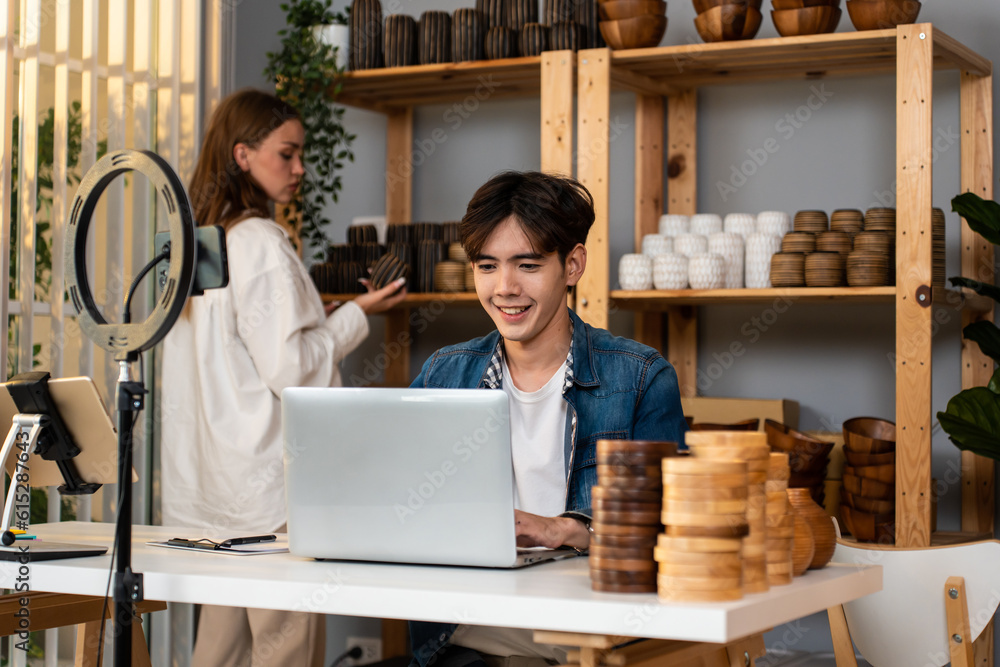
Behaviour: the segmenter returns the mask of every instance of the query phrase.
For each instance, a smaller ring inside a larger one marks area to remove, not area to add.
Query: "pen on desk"
[[[276,540],[276,536],[272,534],[273,535],[265,535],[242,537],[228,539],[222,542],[220,546],[225,547],[230,547],[240,545],[260,543],[274,541]]]

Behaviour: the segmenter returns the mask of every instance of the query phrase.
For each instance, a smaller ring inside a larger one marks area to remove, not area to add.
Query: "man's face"
[[[558,335],[559,324],[565,316],[567,287],[576,284],[582,274],[586,261],[586,249],[580,244],[570,252],[565,263],[561,262],[557,253],[539,254],[533,247],[517,220],[510,218],[497,227],[484,246],[480,257],[474,264],[474,276],[477,294],[482,305],[505,340],[527,344],[544,339],[548,333]]]

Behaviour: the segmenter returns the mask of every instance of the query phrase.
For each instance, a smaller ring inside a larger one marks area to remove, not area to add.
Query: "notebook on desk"
[[[514,485],[507,396],[503,391],[452,389],[287,388],[281,394],[289,544],[291,554],[314,558],[490,567],[513,567],[575,555],[573,550],[517,550],[514,525]]]

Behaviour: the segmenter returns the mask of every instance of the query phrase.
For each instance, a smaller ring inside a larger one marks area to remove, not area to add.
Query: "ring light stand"
[[[131,381],[129,364],[137,360],[140,352],[150,349],[161,341],[179,317],[194,283],[196,259],[195,226],[188,197],[179,178],[166,161],[150,151],[119,150],[106,155],[89,170],[82,180],[72,205],[66,240],[66,280],[68,293],[83,333],[97,345],[113,355],[120,365],[115,400],[117,415],[118,453],[118,484],[121,498],[115,534],[116,564],[114,590],[114,666],[131,665],[132,635],[131,627],[134,616],[134,604],[143,600],[142,575],[131,570],[131,548],[132,492],[131,488],[133,415],[142,409],[145,390],[141,381]],[[149,316],[142,323],[131,323],[128,311],[123,314],[123,324],[107,323],[96,304],[90,288],[86,263],[87,233],[101,194],[116,177],[131,170],[146,176],[165,205],[168,217],[171,247],[166,283]]]

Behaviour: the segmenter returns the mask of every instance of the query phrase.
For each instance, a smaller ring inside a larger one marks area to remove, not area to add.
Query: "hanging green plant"
[[[356,136],[348,133],[343,124],[344,108],[333,101],[340,89],[339,83],[330,97],[327,88],[344,71],[336,65],[337,47],[321,42],[313,28],[321,25],[346,22],[346,16],[331,10],[332,0],[292,0],[280,6],[286,12],[287,27],[278,31],[281,41],[281,50],[267,53],[268,63],[264,74],[275,83],[276,95],[299,110],[305,130],[304,160],[306,173],[302,180],[299,198],[285,208],[286,217],[301,216],[300,237],[315,258],[322,258],[329,241],[323,229],[331,222],[324,214],[328,196],[336,204],[342,185],[340,173],[346,161],[355,160],[350,147]]]

